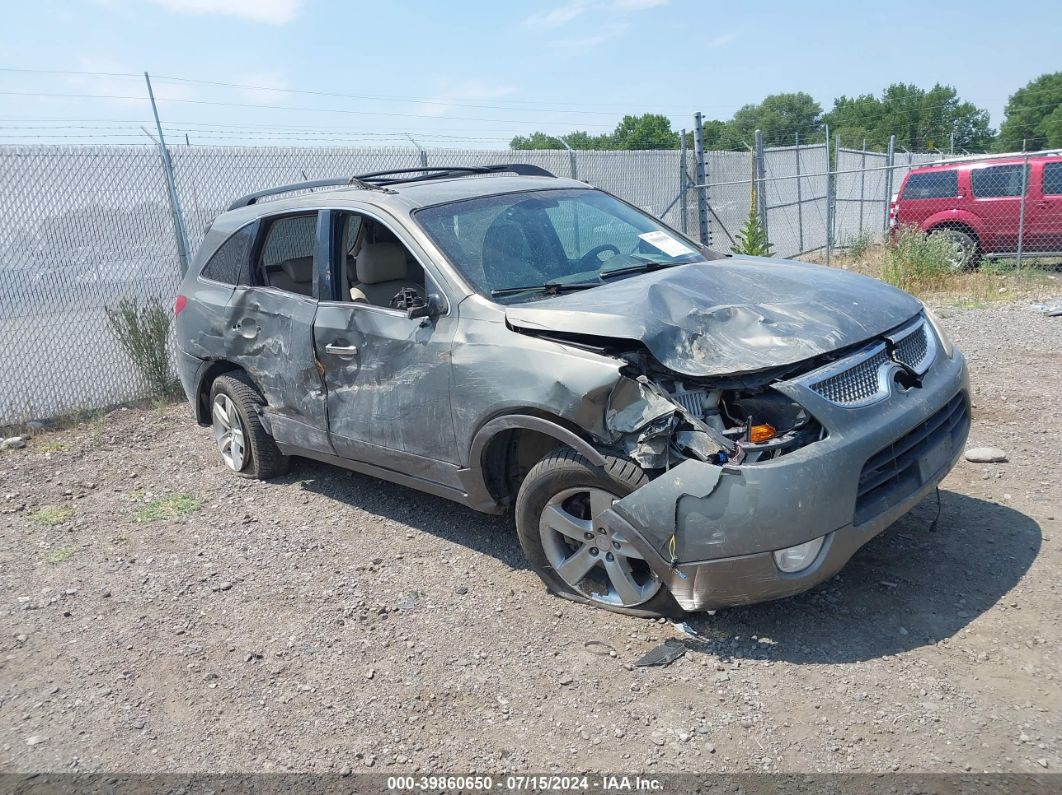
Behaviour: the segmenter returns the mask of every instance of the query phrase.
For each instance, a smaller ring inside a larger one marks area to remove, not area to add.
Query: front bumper
[[[691,611],[758,602],[793,595],[814,586],[836,573],[861,546],[910,510],[945,478],[961,453],[970,427],[968,374],[963,356],[956,350],[952,359],[939,353],[917,388],[904,389],[893,382],[886,400],[860,408],[840,407],[796,381],[775,385],[811,412],[828,431],[827,438],[768,462],[720,467],[690,459],[614,504],[599,520],[632,542],[684,609]],[[826,538],[813,564],[797,573],[780,572],[771,553],[822,536]],[[867,488],[881,480],[881,470],[869,470],[885,456],[887,479],[875,488]]]

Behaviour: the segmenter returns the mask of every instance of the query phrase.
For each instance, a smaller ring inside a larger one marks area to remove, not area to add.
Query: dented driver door
[[[451,314],[412,319],[403,311],[359,303],[341,302],[321,302],[314,325],[316,355],[323,368],[327,394],[328,423],[333,447],[340,456],[381,466],[437,482],[453,481],[450,465],[458,463],[450,401],[450,354],[457,318]]]

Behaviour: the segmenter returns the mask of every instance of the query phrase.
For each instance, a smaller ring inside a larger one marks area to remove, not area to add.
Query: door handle
[[[330,343],[325,345],[325,351],[330,354],[347,358],[351,358],[358,355],[358,347],[351,345],[344,345],[337,343]]]

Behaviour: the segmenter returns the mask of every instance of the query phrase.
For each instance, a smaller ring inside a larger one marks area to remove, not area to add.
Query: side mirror
[[[428,318],[437,316],[443,314],[444,309],[444,305],[441,297],[435,294],[429,294],[426,299],[421,305],[411,307],[407,309],[407,315],[408,319]]]

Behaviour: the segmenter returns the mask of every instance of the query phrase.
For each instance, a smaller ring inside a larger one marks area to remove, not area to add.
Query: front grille
[[[893,353],[896,360],[905,364],[912,369],[920,373],[929,366],[932,352],[927,324],[923,321],[911,332],[896,342]]]
[[[834,403],[845,406],[857,406],[872,402],[887,391],[888,387],[881,377],[882,366],[888,365],[889,361],[884,345],[878,347],[874,353],[848,369],[811,385],[811,389]]]
[[[805,382],[811,389],[833,403],[847,407],[856,407],[869,405],[888,396],[891,384],[890,377],[902,364],[920,376],[928,370],[936,354],[935,341],[924,318],[919,318],[902,329],[887,336],[887,340],[822,369],[827,375],[815,381],[816,373],[806,376]]]
[[[951,462],[955,452],[967,433],[970,421],[965,392],[959,392],[951,400],[928,419],[871,457],[863,467],[859,480],[854,521],[858,526],[876,517],[916,491],[938,473],[939,468]],[[938,445],[949,445],[939,453]]]

